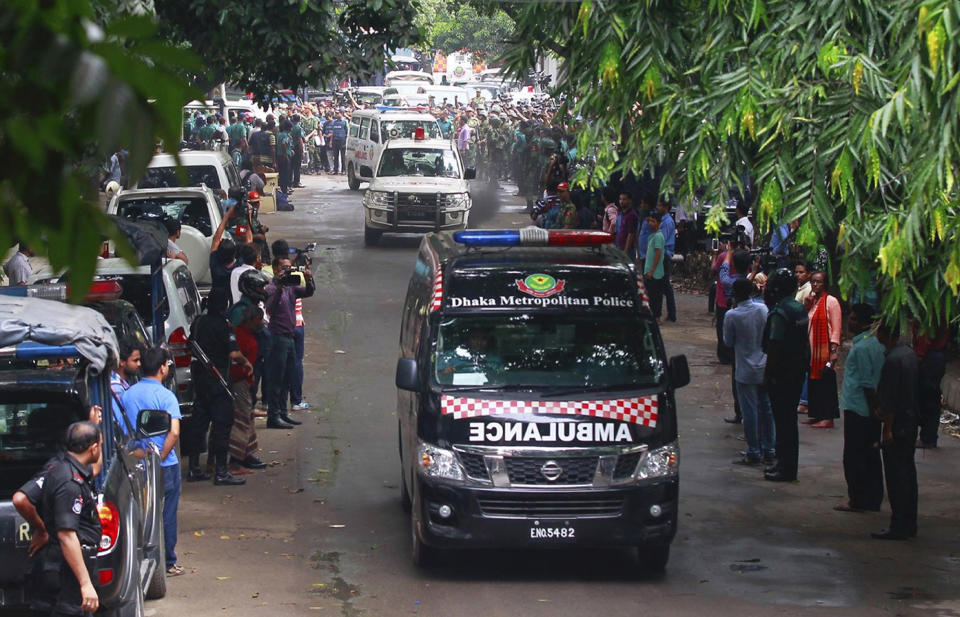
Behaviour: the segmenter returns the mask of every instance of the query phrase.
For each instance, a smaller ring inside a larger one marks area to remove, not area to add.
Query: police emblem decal
[[[78,515],[82,512],[83,501],[82,497],[77,497],[73,503],[72,510],[74,514]]]
[[[538,273],[529,275],[524,279],[517,279],[515,282],[518,290],[534,297],[541,298],[550,297],[563,291],[565,286],[565,280],[558,280],[547,274]]]

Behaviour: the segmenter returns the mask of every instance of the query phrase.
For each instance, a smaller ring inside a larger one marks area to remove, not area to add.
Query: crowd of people
[[[719,363],[733,365],[731,374],[734,416],[723,420],[742,425],[745,448],[733,463],[762,469],[767,481],[794,481],[798,477],[799,443],[798,416],[806,416],[799,424],[816,429],[833,429],[842,412],[844,433],[843,466],[849,498],[834,508],[841,512],[879,511],[884,493],[884,477],[891,508],[890,528],[871,535],[883,539],[906,539],[917,534],[917,481],[914,460],[915,448],[936,448],[941,404],[940,382],[944,375],[944,352],[949,333],[944,326],[928,337],[915,326],[912,345],[905,344],[898,329],[880,319],[875,295],[858,290],[846,304],[830,292],[827,268],[804,260],[784,263],[790,251],[775,255],[776,265],[772,273],[763,273],[750,249],[755,237],[742,233],[714,255],[713,265],[716,281],[717,356]],[[796,228],[796,222],[787,222],[773,230],[770,245],[783,246]],[[845,313],[852,344],[843,364],[843,381],[837,386]]]

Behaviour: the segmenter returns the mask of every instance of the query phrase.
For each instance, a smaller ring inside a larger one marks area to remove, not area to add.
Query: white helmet
[[[110,181],[105,188],[105,192],[108,196],[112,196],[118,192],[121,188],[120,184],[116,181]]]

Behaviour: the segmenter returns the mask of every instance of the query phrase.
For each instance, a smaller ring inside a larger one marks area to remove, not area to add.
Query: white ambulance
[[[361,181],[370,181],[372,177],[363,175],[360,171],[361,167],[375,167],[386,142],[392,139],[412,139],[418,128],[422,128],[426,137],[430,139],[438,139],[442,137],[442,133],[435,117],[422,111],[401,109],[384,111],[372,109],[368,110],[358,110],[353,113],[349,126],[346,147],[346,157],[348,184],[351,190],[359,190]]]

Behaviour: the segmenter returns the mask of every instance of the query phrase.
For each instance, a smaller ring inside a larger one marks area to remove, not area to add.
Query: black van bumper
[[[428,545],[443,548],[480,548],[590,546],[588,547],[669,545],[676,533],[678,505],[678,478],[667,478],[638,486],[572,489],[505,489],[454,485],[419,476],[417,487],[421,540]],[[448,505],[453,511],[448,518],[441,517],[442,505]]]

